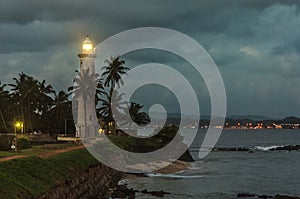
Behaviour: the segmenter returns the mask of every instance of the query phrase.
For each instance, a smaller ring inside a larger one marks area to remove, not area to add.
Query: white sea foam
[[[187,168],[190,170],[199,170],[203,167],[201,167],[204,162],[205,161],[197,161],[193,163],[191,163],[191,165]]]
[[[284,147],[282,146],[270,146],[266,147],[262,146],[257,146],[253,149],[256,150],[265,151],[269,151],[273,149],[279,148],[280,147]]]
[[[181,179],[196,178],[203,178],[203,176],[201,175],[191,175],[189,176],[185,175],[169,174],[152,173],[151,173],[147,173],[146,176],[151,177],[169,178],[177,178]]]

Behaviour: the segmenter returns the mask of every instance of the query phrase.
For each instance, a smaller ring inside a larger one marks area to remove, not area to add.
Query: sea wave
[[[284,145],[280,145],[282,146],[258,146],[254,147],[254,150],[265,151],[275,150],[279,148],[284,147]]]
[[[191,176],[185,175],[172,174],[168,174],[152,173],[147,173],[146,176],[151,177],[169,178],[187,179],[190,178],[203,178],[203,176],[201,175],[189,175]]]

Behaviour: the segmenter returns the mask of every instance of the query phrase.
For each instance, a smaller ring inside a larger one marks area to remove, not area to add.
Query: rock
[[[286,195],[282,195],[278,194],[274,196],[266,195],[251,194],[247,193],[240,193],[236,196],[239,198],[252,198],[250,197],[254,198],[269,199],[300,199],[300,197],[290,196]]]
[[[271,149],[270,150],[270,151],[274,151],[287,150],[287,151],[300,150],[300,145],[288,145],[286,146],[278,147]]]
[[[169,194],[171,194],[169,192],[165,192],[161,190],[162,191],[149,191],[146,189],[142,190],[141,193],[145,194],[149,194],[153,196],[160,197],[164,197],[164,195]]]
[[[213,148],[213,151],[238,151],[247,152],[251,151],[250,149],[242,147],[217,147]]]
[[[41,199],[48,198],[67,198],[71,199],[80,198],[107,198],[108,194],[111,194],[111,192],[114,192],[114,187],[116,187],[120,179],[124,177],[125,173],[117,171],[107,167],[101,164],[93,166],[86,171],[81,173],[74,174],[73,180],[72,178],[64,182],[63,184],[59,185],[52,190],[45,193],[38,197],[36,197]]]
[[[252,153],[257,149],[253,149],[242,147],[216,147],[212,149],[214,150],[212,151],[240,151]],[[286,145],[288,146],[283,146],[271,148],[267,151],[296,151],[300,150],[300,145]]]
[[[280,195],[278,194],[274,196],[274,199],[300,199],[300,197],[291,196],[285,195]]]
[[[135,197],[135,193],[139,191],[132,189],[133,188],[128,189],[126,185],[120,185],[116,187],[112,194],[109,195],[113,198],[125,198],[134,199]]]
[[[270,199],[268,198],[272,199],[275,197],[271,196],[265,195],[262,195],[258,196],[258,198],[266,199]]]
[[[188,162],[194,162],[195,161],[189,151],[190,150],[186,150],[184,154],[182,155],[180,155],[182,156],[177,159],[183,161]]]
[[[145,189],[141,191],[141,193],[146,194],[149,192],[147,191],[149,190]]]
[[[254,194],[244,193],[240,193],[236,196],[239,198],[248,197],[256,197],[256,195]]]

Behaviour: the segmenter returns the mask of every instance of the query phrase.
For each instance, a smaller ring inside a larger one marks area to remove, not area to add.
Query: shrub
[[[0,135],[0,150],[5,151],[11,150],[10,149],[13,139],[13,138],[12,136],[4,135]]]
[[[24,138],[21,138],[17,140],[17,146],[19,150],[22,149],[27,149],[32,147],[32,145],[28,140]]]

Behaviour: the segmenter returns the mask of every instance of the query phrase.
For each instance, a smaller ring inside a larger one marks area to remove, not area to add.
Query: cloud
[[[241,52],[246,54],[249,55],[254,56],[258,56],[259,54],[259,52],[255,49],[251,47],[247,46],[240,48],[240,50]]]
[[[183,32],[197,41],[204,46],[216,63],[222,73],[228,94],[228,106],[231,113],[254,113],[282,115],[289,113],[295,113],[295,107],[300,107],[299,93],[295,87],[300,84],[299,72],[300,52],[300,19],[299,12],[300,2],[288,0],[261,0],[243,1],[229,0],[225,2],[215,0],[209,1],[153,0],[140,1],[136,0],[127,1],[119,0],[104,1],[94,0],[89,1],[69,0],[40,1],[36,0],[22,1],[1,0],[0,5],[0,81],[5,82],[12,82],[11,78],[17,76],[18,72],[23,71],[42,79],[46,79],[58,89],[65,89],[72,81],[73,71],[79,66],[77,55],[84,35],[90,33],[94,41],[98,43],[112,35],[131,28],[147,26],[155,26],[169,28]],[[209,107],[210,102],[207,98],[207,91],[202,79],[191,71],[187,70],[188,64],[182,60],[170,55],[158,52],[148,51],[125,56],[127,64],[133,65],[145,62],[158,62],[166,64],[185,72],[197,89],[202,91],[200,97],[204,107]],[[294,96],[289,98],[285,96]]]

